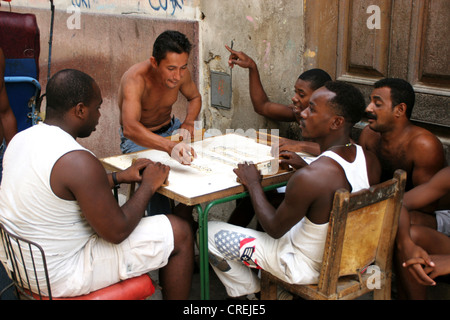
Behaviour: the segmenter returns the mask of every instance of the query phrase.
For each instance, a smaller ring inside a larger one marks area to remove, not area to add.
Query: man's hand
[[[145,168],[142,174],[142,184],[146,183],[150,184],[155,192],[167,179],[170,171],[170,167],[159,162],[155,163],[151,161]]]
[[[430,255],[431,260],[433,261],[434,266],[432,269],[431,267],[425,268],[425,273],[426,271],[430,278],[434,279],[439,276],[446,275],[450,274],[450,255],[446,254],[448,255]]]
[[[151,160],[142,158],[141,159],[137,159],[131,166],[126,169],[122,171],[117,173],[117,175],[119,182],[124,183],[140,182],[142,180],[142,176],[141,173],[143,169],[145,169],[148,164],[152,162]]]
[[[228,61],[229,67],[233,68],[235,64],[243,68],[255,68],[256,66],[255,62],[248,56],[245,53],[236,51],[232,49],[226,45],[226,48],[231,54]]]
[[[426,285],[436,285],[433,279],[427,275],[428,272],[424,270],[435,266],[434,262],[432,261],[427,252],[420,247],[414,244],[411,244],[406,247],[402,253],[405,258],[404,260],[403,267],[407,268],[410,274],[419,284]]]
[[[280,163],[280,167],[284,169],[287,169],[289,165],[293,167],[295,169],[299,169],[303,167],[308,165],[300,156],[293,152],[289,151],[283,151],[281,152],[280,153],[280,159],[281,157]]]
[[[188,145],[182,142],[179,142],[173,147],[170,155],[171,157],[180,163],[186,165],[190,165],[190,164],[197,156],[194,149]]]
[[[233,169],[234,172],[238,177],[240,181],[247,189],[252,185],[256,183],[258,184],[260,183],[262,178],[261,174],[253,163],[249,163],[245,162],[245,163],[238,164],[238,168]]]

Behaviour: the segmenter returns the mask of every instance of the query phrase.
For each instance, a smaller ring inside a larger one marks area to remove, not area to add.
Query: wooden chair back
[[[392,266],[393,251],[406,180],[406,173],[402,170],[397,170],[392,179],[358,192],[352,193],[344,189],[338,190],[335,194],[321,270],[318,284],[306,286],[296,285],[286,285],[287,289],[305,298],[318,299],[340,299],[346,296],[353,298],[363,294],[368,291],[367,282],[370,275],[365,272],[370,265],[374,265],[381,276],[383,290],[376,293],[376,297],[382,299],[390,299],[390,285]],[[266,285],[269,274],[264,271],[263,276],[262,286]],[[270,294],[264,292],[262,297],[269,298]],[[271,274],[270,281],[276,279]],[[263,293],[267,288],[262,288]],[[354,281],[355,276],[358,281]]]

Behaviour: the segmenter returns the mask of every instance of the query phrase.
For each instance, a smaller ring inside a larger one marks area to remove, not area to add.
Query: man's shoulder
[[[381,137],[380,133],[375,131],[368,126],[370,125],[368,125],[363,128],[361,132],[358,140],[358,144],[362,146],[364,149],[368,149],[369,147],[374,145],[378,143],[380,141]]]
[[[297,183],[306,184],[308,188],[318,186],[326,186],[330,185],[330,176],[335,178],[340,175],[345,176],[340,165],[335,161],[328,157],[323,156],[318,158],[307,166],[304,167],[299,170],[297,170],[293,177]]]
[[[442,144],[438,137],[428,130],[424,128],[417,126],[413,126],[410,133],[408,134],[409,140],[409,144],[410,148],[418,148],[420,149],[425,147],[430,148],[435,148],[442,149]]]
[[[149,71],[150,65],[147,61],[143,61],[133,65],[126,71],[124,73],[121,79],[122,84],[141,82],[145,82],[145,76]]]

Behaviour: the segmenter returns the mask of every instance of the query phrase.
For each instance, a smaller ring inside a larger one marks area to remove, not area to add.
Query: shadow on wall
[[[194,80],[198,85],[199,62],[198,23],[194,21],[170,20],[128,15],[107,15],[83,13],[81,17],[81,29],[68,29],[67,24],[68,15],[65,11],[55,10],[51,63],[51,75],[64,68],[75,68],[87,73],[95,79],[101,88],[104,102],[101,109],[102,116],[95,132],[88,138],[78,140],[81,144],[95,153],[97,157],[104,157],[119,154],[119,112],[117,104],[117,92],[121,77],[126,70],[134,64],[144,60],[150,58],[154,41],[161,32],[170,29],[177,30],[185,34],[192,41],[193,47],[189,63]],[[41,37],[40,74],[40,83],[45,94],[47,72],[49,35],[51,15],[49,10],[35,9],[31,12],[28,8],[14,9],[14,11],[24,13],[32,13],[36,15]],[[187,103],[181,99],[174,106],[174,114],[184,120]],[[42,106],[45,111],[45,99]]]

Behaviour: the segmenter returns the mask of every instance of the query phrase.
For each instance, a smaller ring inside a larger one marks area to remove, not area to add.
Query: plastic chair
[[[52,296],[50,283],[44,250],[36,243],[17,236],[8,231],[1,223],[0,225],[0,232],[3,250],[3,254],[6,258],[5,268],[13,282],[18,294],[21,299],[38,300],[143,300],[151,296],[155,292],[155,288],[151,279],[147,274],[125,280],[107,287],[82,296],[62,298],[56,298]],[[44,270],[44,276],[38,277],[37,268]]]
[[[37,23],[35,15],[10,12],[0,11],[0,44],[5,56],[5,85],[11,108],[16,118],[18,130],[19,132],[37,123],[40,119],[38,114],[39,108],[39,100],[41,89],[39,81],[40,32]]]
[[[318,300],[347,300],[354,299],[372,291],[374,300],[391,300],[391,284],[393,252],[399,217],[406,180],[406,173],[400,169],[394,173],[394,178],[365,190],[350,194],[346,189],[338,190],[335,194],[329,225],[322,265],[318,284],[310,285],[300,285],[290,284],[283,281],[263,270],[261,274],[261,298],[267,300],[275,300],[277,296],[277,285],[305,299]]]

